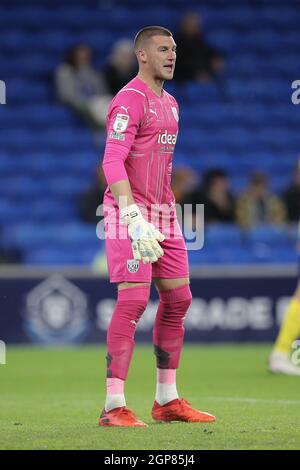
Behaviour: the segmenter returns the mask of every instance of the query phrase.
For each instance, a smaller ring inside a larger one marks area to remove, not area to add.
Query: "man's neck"
[[[151,77],[144,73],[140,72],[137,74],[138,78],[148,85],[152,90],[158,97],[161,97],[164,81],[159,79],[155,79],[154,77]]]

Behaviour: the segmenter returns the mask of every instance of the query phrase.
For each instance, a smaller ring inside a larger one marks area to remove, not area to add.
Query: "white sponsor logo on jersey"
[[[177,140],[177,133],[175,134],[169,134],[166,129],[164,133],[159,133],[158,138],[158,143],[161,144],[171,144],[175,145]]]
[[[138,271],[139,267],[139,261],[137,260],[127,260],[127,268],[130,273],[136,273]]]
[[[172,109],[173,115],[176,121],[178,122],[179,120],[179,118],[177,110],[175,107],[170,108]]]
[[[117,132],[125,132],[125,131],[127,128],[129,120],[129,116],[126,114],[120,114],[118,113],[115,119],[113,126],[113,130]]]

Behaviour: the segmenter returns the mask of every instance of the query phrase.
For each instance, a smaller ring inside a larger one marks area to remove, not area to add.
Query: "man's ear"
[[[136,52],[138,60],[142,63],[146,63],[147,61],[147,54],[145,50],[144,49],[140,49]]]

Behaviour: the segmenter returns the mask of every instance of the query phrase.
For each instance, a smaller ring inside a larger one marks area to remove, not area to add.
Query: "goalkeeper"
[[[176,100],[162,88],[164,81],[173,79],[176,56],[176,45],[170,31],[161,27],[145,27],[136,35],[134,46],[139,65],[139,74],[121,90],[112,101],[107,115],[107,138],[103,166],[108,185],[104,198],[106,239],[106,250],[110,282],[118,284],[118,297],[107,334],[107,388],[105,406],[98,423],[104,426],[147,426],[125,405],[124,386],[133,353],[135,330],[149,300],[151,281],[154,280],[160,300],[153,330],[153,340],[157,369],[157,383],[155,400],[152,411],[152,418],[158,421],[168,421],[207,422],[215,420],[214,416],[194,409],[186,400],[179,398],[176,386],[176,371],[179,365],[184,333],[184,319],[192,299],[189,283],[189,272],[186,246],[175,214],[175,200],[170,186],[172,159],[178,132],[178,106]]]

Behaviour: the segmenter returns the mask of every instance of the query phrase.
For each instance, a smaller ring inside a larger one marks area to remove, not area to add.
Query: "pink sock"
[[[179,398],[178,396],[176,384],[176,369],[161,369],[157,368],[157,379],[155,401],[161,405],[164,405],[170,402]]]
[[[135,332],[138,322],[146,307],[148,302],[150,291],[150,286],[138,286],[129,288],[118,290],[118,298],[114,312],[107,333],[107,378],[117,378],[126,380],[134,348],[134,338]]]
[[[157,382],[163,384],[172,384],[176,382],[176,369],[161,369],[157,368]]]
[[[164,291],[159,291],[160,301],[155,321],[153,332],[153,338],[154,350],[156,357],[157,369],[178,369],[183,342],[184,332],[184,318],[191,303],[192,297],[189,285],[184,285],[177,288]]]
[[[120,394],[124,394],[124,386],[125,382],[121,379],[115,378],[107,378],[106,381],[107,393],[111,395]]]
[[[105,411],[109,411],[113,409],[126,406],[126,403],[124,393],[124,386],[125,382],[121,379],[117,378],[107,378],[106,382],[106,386],[107,394],[106,392]]]

